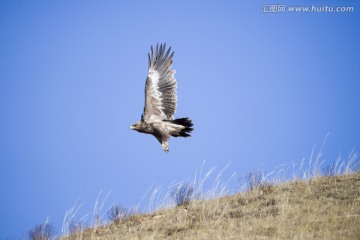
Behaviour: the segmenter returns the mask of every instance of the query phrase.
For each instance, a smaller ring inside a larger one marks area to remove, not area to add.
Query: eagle
[[[154,136],[161,144],[164,151],[168,153],[169,149],[168,143],[170,136],[177,137],[190,137],[190,134],[193,130],[193,124],[191,119],[187,117],[183,118],[174,119],[174,115],[176,110],[177,100],[177,82],[174,76],[175,72],[176,71],[171,69],[173,61],[174,52],[171,52],[171,46],[166,52],[166,43],[160,45],[156,45],[155,55],[154,53],[152,45],[148,54],[148,72],[145,87],[145,104],[143,112],[141,116],[141,120],[130,126],[130,129],[135,130],[141,133],[150,134]]]

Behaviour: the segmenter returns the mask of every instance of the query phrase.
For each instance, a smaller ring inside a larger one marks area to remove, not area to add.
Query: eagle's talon
[[[166,143],[162,143],[162,147],[165,152],[169,152],[169,149]]]

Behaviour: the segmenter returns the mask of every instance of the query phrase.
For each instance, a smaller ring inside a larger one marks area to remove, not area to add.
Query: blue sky
[[[285,6],[309,6],[314,5],[355,6],[353,13],[261,13],[263,4],[278,4],[278,1],[141,1],[0,1],[0,210],[0,239],[17,237],[37,224],[43,223],[48,216],[60,231],[65,212],[78,200],[84,212],[91,212],[98,193],[112,191],[107,201],[129,207],[136,206],[152,184],[167,186],[173,182],[191,179],[206,159],[205,167],[216,166],[220,169],[232,162],[227,170],[230,176],[235,171],[240,177],[259,167],[270,170],[282,164],[297,163],[310,156],[313,146],[319,147],[329,132],[322,157],[328,162],[334,161],[340,153],[346,158],[351,149],[360,150],[360,78],[360,7],[358,1],[287,1]],[[170,139],[170,151],[167,155],[154,137],[129,130],[129,126],[140,119],[144,101],[144,87],[147,70],[147,55],[150,45],[166,42],[175,52],[173,68],[177,71],[175,76],[178,81],[178,107],[175,117],[191,117],[196,127],[191,138]]]

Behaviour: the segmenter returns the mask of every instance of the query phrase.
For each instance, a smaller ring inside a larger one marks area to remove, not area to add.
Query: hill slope
[[[67,239],[360,239],[360,172],[356,174],[332,177],[326,177],[314,178],[308,181],[297,181],[275,185],[262,185],[251,191],[221,198],[203,201],[193,201],[187,207],[183,206],[162,210],[149,214],[131,216],[116,223],[75,233]]]

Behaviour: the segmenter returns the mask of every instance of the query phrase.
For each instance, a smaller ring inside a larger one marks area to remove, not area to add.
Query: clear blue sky
[[[355,13],[261,13],[262,5],[284,3],[284,1],[111,1],[0,1],[0,210],[0,239],[17,237],[37,224],[43,223],[48,215],[59,230],[66,210],[72,207],[77,199],[84,204],[83,210],[90,213],[99,191],[112,192],[107,202],[131,207],[136,205],[152,184],[167,186],[172,182],[190,179],[206,159],[207,167],[216,166],[221,168],[230,162],[229,174],[236,172],[241,176],[261,166],[270,170],[281,164],[301,161],[304,157],[308,158],[314,145],[320,146],[328,132],[331,132],[324,148],[324,161],[333,161],[341,153],[345,158],[350,150],[360,150],[360,1],[285,1],[285,5],[355,6]],[[147,70],[147,54],[151,44],[166,42],[175,52],[173,67],[177,70],[175,77],[178,81],[178,105],[176,117],[191,117],[195,125],[193,136],[187,139],[170,139],[170,152],[166,154],[154,137],[129,130],[129,126],[140,119],[144,101],[144,87]]]

